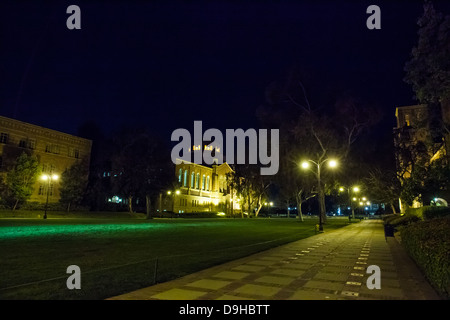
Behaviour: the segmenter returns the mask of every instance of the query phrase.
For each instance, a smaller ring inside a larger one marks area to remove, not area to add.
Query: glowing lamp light
[[[331,168],[333,168],[337,167],[338,164],[336,160],[331,160],[328,162],[328,166]]]
[[[176,194],[179,195],[180,194],[180,190],[176,190]]]
[[[360,191],[359,187],[353,187],[353,191],[355,192],[359,192]]]
[[[50,180],[58,180],[59,178],[59,176],[55,174],[51,175],[43,174],[45,175],[42,175],[41,179],[45,181]]]
[[[308,169],[310,165],[307,161],[303,161],[301,164],[301,167],[304,169]]]
[[[345,188],[341,187],[339,189],[340,192],[344,191],[344,189]]]

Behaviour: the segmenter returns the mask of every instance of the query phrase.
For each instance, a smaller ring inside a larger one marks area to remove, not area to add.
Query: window
[[[34,139],[28,139],[28,147],[29,149],[33,149],[33,151],[36,147],[36,140]]]
[[[188,172],[186,169],[184,172],[184,187],[187,187]]]
[[[39,186],[38,195],[44,195],[44,189],[43,185],[41,185]]]
[[[7,133],[3,133],[3,131],[0,135],[0,143],[4,143],[4,144],[8,143],[9,139],[9,134]]]
[[[69,147],[68,151],[68,155],[69,157],[73,157],[78,159],[79,157],[79,150],[77,149],[71,148]]]
[[[0,170],[2,168],[3,160],[1,155],[0,158]]]
[[[190,187],[193,188],[194,188],[195,176],[195,174],[193,173],[191,173],[191,182]]]
[[[196,179],[196,187],[194,188],[199,189],[200,178],[200,174],[198,173],[197,172]]]
[[[60,153],[60,149],[59,145],[53,144],[47,144],[45,150],[45,152],[50,153],[58,154]]]
[[[206,190],[208,190],[209,192],[210,188],[210,176],[207,176],[206,183]]]
[[[24,138],[19,141],[19,147],[24,148],[35,149],[36,141],[34,139],[30,139]]]
[[[178,182],[180,182],[181,184],[182,178],[182,169],[179,169],[179,173]]]
[[[42,164],[42,172],[45,173],[54,173],[56,169],[55,165],[51,164],[44,164],[46,163]]]
[[[205,175],[203,175],[202,180],[202,190],[205,190],[206,186],[206,179]]]

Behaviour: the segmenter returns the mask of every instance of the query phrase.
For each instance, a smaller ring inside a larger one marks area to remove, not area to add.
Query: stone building
[[[221,212],[222,214],[229,215],[241,213],[240,199],[236,196],[236,192],[227,184],[227,175],[234,172],[233,170],[226,162],[219,165],[215,164],[211,166],[202,165],[180,160],[178,160],[175,166],[176,181],[178,182],[178,188],[168,191],[162,200],[162,210],[172,211],[176,213],[215,212]]]
[[[18,156],[24,152],[36,156],[38,160],[41,174],[51,174],[61,176],[62,172],[76,163],[84,160],[87,166],[89,165],[92,141],[72,135],[13,119],[0,116],[0,174],[5,174],[14,163]],[[49,202],[57,202],[59,199],[59,185],[58,181],[47,182],[39,177],[35,185],[33,193],[29,201],[42,203],[46,202],[48,192]]]

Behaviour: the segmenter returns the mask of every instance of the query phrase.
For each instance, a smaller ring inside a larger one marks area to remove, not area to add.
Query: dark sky
[[[403,68],[417,39],[417,19],[422,13],[422,1],[204,1],[31,1],[0,1],[0,114],[6,116],[69,133],[76,134],[78,127],[86,121],[95,120],[106,132],[121,125],[146,125],[168,136],[176,128],[192,129],[194,120],[203,120],[203,128],[250,128],[255,126],[255,109],[264,102],[264,92],[269,83],[282,79],[294,66],[309,69],[315,80],[309,99],[313,102],[326,86],[336,84],[352,90],[362,97],[383,107],[386,113],[387,128],[393,128],[395,106],[413,104],[412,91],[402,80],[404,76]],[[66,7],[76,3],[81,9],[81,30],[68,30],[66,26]],[[381,30],[366,29],[367,7],[375,3],[381,7]],[[449,6],[442,1],[434,5],[439,10],[449,14]]]

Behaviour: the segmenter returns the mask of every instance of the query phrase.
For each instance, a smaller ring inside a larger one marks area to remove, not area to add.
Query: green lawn
[[[208,267],[299,239],[314,235],[315,218],[299,222],[295,219],[174,219],[98,219],[87,218],[83,219],[0,219],[0,299],[102,299],[154,284],[155,277],[155,262],[158,258],[156,281],[161,282],[185,275]],[[81,290],[68,290],[65,282],[69,276],[66,272],[68,265],[78,265],[81,270]],[[324,232],[344,226],[348,223],[348,219],[328,219]]]

